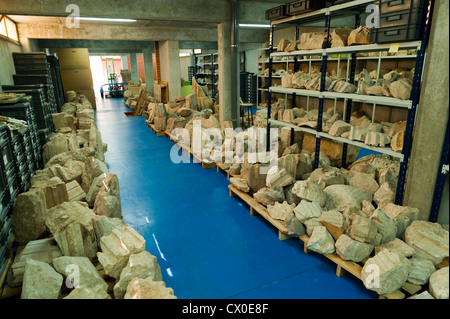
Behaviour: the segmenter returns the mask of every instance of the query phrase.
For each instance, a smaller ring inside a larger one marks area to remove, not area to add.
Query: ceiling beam
[[[113,25],[100,25],[86,24],[79,27],[81,28],[68,28],[64,25],[58,24],[49,24],[35,23],[31,24],[25,23],[18,23],[19,38],[38,39],[56,39],[79,40],[111,40],[122,41],[126,40],[139,41],[164,41],[169,40],[195,42],[217,42],[218,33],[216,28],[212,29],[190,28],[176,28],[136,27],[129,27]],[[240,35],[240,42],[259,42],[259,43],[267,41],[269,34],[267,30],[241,30]]]

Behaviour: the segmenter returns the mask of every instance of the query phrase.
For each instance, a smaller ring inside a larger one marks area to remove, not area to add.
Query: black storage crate
[[[20,192],[21,187],[19,179],[15,171],[14,165],[10,165],[6,167],[6,172],[7,190],[9,191],[11,204],[13,204],[17,196]]]
[[[287,13],[286,12],[286,5],[282,5],[266,10],[265,15],[266,20],[275,20],[284,18],[288,17]]]
[[[286,14],[290,16],[304,13],[316,10],[325,8],[327,4],[325,0],[297,0],[299,1],[294,1],[286,4]]]
[[[0,230],[3,225],[2,226],[2,222],[6,219],[8,213],[11,208],[11,205],[9,192],[6,187],[6,182],[3,189],[0,192]],[[2,178],[3,177],[0,177],[0,183]]]
[[[6,171],[7,167],[14,165],[14,159],[13,152],[11,148],[11,144],[9,138],[8,139],[4,139],[2,142],[0,139],[0,152],[2,164],[2,170]]]
[[[416,25],[408,25],[389,27],[385,28],[373,29],[371,31],[371,43],[394,43],[399,42],[414,41],[419,40],[421,36],[420,32],[421,28],[420,24]]]
[[[26,74],[28,75],[20,74],[15,74],[14,73],[13,78],[15,85],[39,84],[52,84],[51,77],[47,74]]]

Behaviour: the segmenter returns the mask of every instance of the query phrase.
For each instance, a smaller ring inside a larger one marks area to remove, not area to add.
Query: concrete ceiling
[[[213,23],[209,23],[190,21],[191,22],[173,20],[169,21],[165,20],[158,20],[154,19],[152,20],[138,20],[135,22],[120,22],[100,21],[96,21],[84,20],[80,21],[80,25],[87,25],[116,26],[121,25],[129,27],[151,27],[162,28],[166,27],[185,28],[200,28],[213,29],[217,28],[217,24]],[[7,16],[17,23],[27,24],[38,23],[42,24],[59,25],[65,25],[67,17],[41,16],[15,15],[9,15]]]

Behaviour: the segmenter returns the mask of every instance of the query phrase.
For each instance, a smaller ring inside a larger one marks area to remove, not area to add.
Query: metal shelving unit
[[[269,49],[269,77],[267,128],[267,145],[268,151],[270,146],[270,128],[271,124],[287,126],[294,130],[310,133],[316,135],[315,159],[314,168],[318,168],[321,138],[326,138],[344,143],[343,150],[342,166],[346,166],[347,148],[349,144],[392,156],[401,159],[399,177],[397,185],[395,204],[402,205],[406,173],[411,150],[413,130],[420,91],[420,85],[431,23],[432,12],[434,5],[434,0],[425,0],[421,29],[421,41],[414,41],[397,44],[399,49],[417,49],[417,55],[406,58],[415,58],[414,76],[410,100],[406,101],[388,97],[340,93],[324,91],[327,67],[327,62],[337,58],[332,55],[338,55],[338,61],[343,53],[347,59],[347,79],[350,83],[355,84],[355,72],[357,59],[393,59],[399,57],[382,56],[381,52],[390,50],[393,44],[377,44],[359,45],[335,48],[328,48],[332,18],[347,16],[355,16],[355,28],[360,26],[360,16],[365,10],[367,5],[377,3],[373,0],[355,0],[346,3],[278,20],[271,21]],[[350,119],[353,102],[362,102],[382,105],[407,109],[407,121],[402,154],[395,152],[390,148],[372,147],[360,142],[354,141],[344,138],[332,136],[322,131],[322,117],[325,99],[344,99],[344,121],[350,124]],[[303,59],[303,57],[321,56],[321,59],[313,58],[318,62],[322,62],[320,90],[316,91],[290,89],[272,86],[273,82],[272,68],[274,60],[285,57],[289,60],[293,57],[294,61],[294,73],[298,71],[298,62],[307,61],[311,63],[313,59]],[[295,108],[295,95],[319,98],[317,129],[306,128],[275,120],[271,118],[271,93],[293,94],[292,108]],[[315,50],[286,52],[274,52],[274,29],[285,24],[291,27],[295,23],[296,39],[299,40],[299,27],[305,23],[325,21],[322,49]],[[380,52],[378,57],[357,57],[359,53]]]
[[[217,91],[219,73],[218,75],[218,53],[212,53],[214,54],[196,55],[195,57],[195,61],[194,76],[198,84],[202,85],[206,85],[210,88],[211,92],[211,97],[216,99],[218,90]],[[209,72],[204,72],[205,66],[209,66]],[[206,82],[205,79],[209,79]],[[201,72],[198,71],[201,70]]]

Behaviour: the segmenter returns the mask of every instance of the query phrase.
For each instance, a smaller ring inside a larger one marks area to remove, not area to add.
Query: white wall
[[[191,58],[190,56],[186,56],[184,57],[180,57],[180,74],[182,80],[187,81],[189,80],[188,73],[188,67],[191,66]]]
[[[21,46],[10,41],[0,38],[0,85],[10,85],[14,84],[13,81],[13,74],[15,74],[15,69],[13,60],[12,55],[13,52],[22,52]],[[1,92],[1,86],[0,89]]]

